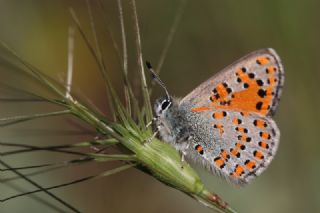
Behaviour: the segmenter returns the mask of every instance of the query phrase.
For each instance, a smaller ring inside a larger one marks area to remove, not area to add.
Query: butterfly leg
[[[190,144],[188,143],[181,151],[181,161],[184,162],[185,160],[185,156],[187,155],[187,151],[189,148]]]
[[[152,136],[146,139],[145,142],[146,144],[147,142],[147,144],[152,142],[152,141],[156,136],[159,132],[161,127],[159,126],[157,126]]]
[[[187,153],[185,152],[187,151],[182,151],[181,154],[181,164],[182,162],[181,169],[185,168],[183,167],[183,163],[185,162],[185,157]]]
[[[146,128],[147,128],[153,124],[153,123],[157,121],[159,117],[157,116],[155,117],[153,117],[151,121],[147,123]]]
[[[187,153],[190,146],[190,142],[189,144],[188,141],[183,141],[185,142],[175,143],[174,145],[175,149],[179,151],[181,155],[181,161],[182,165],[181,167],[183,170],[183,165],[186,161],[185,160],[185,156],[187,156]]]

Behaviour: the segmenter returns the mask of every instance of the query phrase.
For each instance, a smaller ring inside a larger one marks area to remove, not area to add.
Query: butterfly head
[[[148,61],[146,64],[148,68],[152,75],[153,80],[158,83],[160,87],[164,90],[166,94],[164,97],[157,99],[154,106],[154,110],[156,115],[155,120],[155,124],[158,129],[160,138],[164,141],[171,144],[176,145],[177,139],[185,138],[189,137],[187,129],[188,126],[184,123],[185,121],[181,115],[181,111],[179,105],[180,99],[172,98],[165,86],[163,82],[161,81],[159,77],[154,71],[150,63]]]
[[[156,100],[154,107],[155,112],[157,117],[159,117],[167,111],[172,105],[172,101],[171,97],[169,97],[165,96],[165,97],[160,98]]]
[[[166,96],[158,99],[155,104],[155,112],[157,116],[158,117],[162,117],[160,116],[169,109],[172,105],[172,99],[166,87],[159,77],[153,69],[150,62],[147,61],[146,63],[147,67],[151,73],[152,75],[153,80],[155,80],[164,90],[166,94]]]

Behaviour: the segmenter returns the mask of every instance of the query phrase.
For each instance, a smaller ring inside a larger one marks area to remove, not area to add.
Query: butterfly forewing
[[[244,111],[251,112],[255,112],[262,115],[272,115],[276,109],[280,96],[284,80],[283,73],[283,69],[279,57],[273,49],[263,49],[252,53],[242,58],[224,69],[203,83],[184,98],[182,99],[181,104],[187,103],[193,105],[194,111],[199,107],[212,107],[215,109],[219,108],[223,109]]]

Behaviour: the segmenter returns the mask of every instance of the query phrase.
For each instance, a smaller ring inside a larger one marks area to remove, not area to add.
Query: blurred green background
[[[275,118],[281,130],[281,140],[278,152],[273,162],[266,172],[247,186],[242,188],[231,185],[199,168],[202,178],[211,190],[220,195],[232,206],[240,212],[261,212],[320,212],[320,176],[319,133],[320,107],[319,92],[320,70],[319,60],[320,34],[319,12],[320,2],[316,0],[297,1],[285,0],[255,1],[243,0],[204,0],[187,2],[160,76],[174,96],[184,96],[202,82],[224,67],[253,50],[268,47],[274,48],[282,59],[285,69],[285,83],[282,99]],[[24,1],[14,0],[4,1],[0,2],[0,39],[6,42],[27,60],[55,78],[64,80],[67,64],[67,44],[68,28],[71,22],[69,7],[73,7],[91,40],[88,12],[85,1],[43,0]],[[83,212],[212,212],[185,195],[136,170],[131,170],[107,178],[82,183],[51,191]],[[1,140],[36,145],[54,145],[75,142],[92,138],[91,130],[78,124],[75,128],[70,117],[44,119],[1,129]],[[159,1],[136,0],[139,14],[144,58],[157,64],[167,36],[182,1],[163,0]],[[120,31],[116,0],[107,0],[103,2],[104,7],[97,6],[97,1],[91,0],[107,65],[112,74],[112,79],[119,91],[122,86],[119,61],[108,28],[112,33],[116,44],[121,48]],[[107,107],[103,83],[93,59],[80,36],[76,34],[74,90],[97,105],[103,112]],[[43,193],[22,197],[0,204],[0,212],[10,213],[17,212],[69,212],[66,208]],[[32,177],[43,186],[50,186],[99,172],[109,168],[109,164],[95,163],[84,166],[74,166]],[[19,166],[62,161],[72,157],[58,153],[38,152],[37,153],[16,155],[2,158],[12,166]],[[134,38],[132,10],[130,1],[124,1],[125,23],[127,27],[129,55],[129,68],[133,79],[137,76],[136,53]],[[47,111],[53,109],[45,104],[0,103],[2,117]],[[0,186],[1,198],[34,188],[23,181],[2,182]],[[16,85],[22,83],[15,80],[15,72],[9,72],[2,65],[2,81]],[[162,90],[156,89],[153,99],[162,94]],[[1,178],[7,178],[12,175],[1,172]],[[4,92],[0,97],[8,97]]]

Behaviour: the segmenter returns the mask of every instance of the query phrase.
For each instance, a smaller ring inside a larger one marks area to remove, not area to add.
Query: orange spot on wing
[[[191,109],[192,112],[201,112],[205,111],[212,110],[212,108],[203,106],[201,107],[196,107]]]
[[[242,134],[244,135],[241,135],[240,141],[247,142],[249,142],[250,141],[250,139],[246,134]],[[248,141],[248,140],[249,140],[249,141]]]
[[[249,169],[254,169],[256,166],[255,162],[250,160],[247,160],[245,163],[246,167]]]
[[[221,136],[224,132],[224,130],[223,125],[219,124],[216,124],[214,127],[220,130],[220,131]]]
[[[234,119],[233,117],[233,124],[238,125],[239,125],[239,119],[235,117]]]
[[[266,123],[265,121],[261,120],[255,120],[254,123],[254,125],[258,127],[259,128],[265,128],[267,124]]]
[[[236,147],[240,149],[241,149],[243,145],[239,143],[236,143]]]
[[[259,151],[255,151],[254,153],[254,157],[258,158],[259,159],[263,159],[264,157],[263,153]]]
[[[236,73],[238,77],[241,81],[242,82],[246,82],[250,81],[250,78],[249,78],[247,73],[244,73],[240,68]]]
[[[270,60],[266,57],[262,56],[264,57],[258,57],[257,59],[257,63],[261,65],[264,65],[270,62]]]
[[[213,113],[213,118],[216,119],[221,119],[226,116],[226,112],[222,111],[218,111],[218,112]]]
[[[238,176],[241,176],[244,172],[244,168],[242,166],[238,165],[237,165],[235,170],[235,174]]]
[[[217,92],[220,96],[222,99],[228,95],[228,94],[225,87],[224,87],[222,83],[221,83],[219,84],[218,84],[216,88]]]
[[[222,158],[226,160],[227,160],[231,157],[227,154],[229,153],[225,150],[223,150],[220,155],[221,155]]]
[[[199,145],[200,146],[196,146],[198,147],[196,148],[199,153],[201,153],[203,151],[203,147]]]
[[[218,158],[214,160],[215,163],[218,168],[222,168],[225,164],[224,160],[222,158],[218,157]]]
[[[274,77],[270,77],[268,80],[268,84],[269,82],[270,86],[274,86],[275,82],[276,84],[276,79]]]
[[[269,66],[266,70],[268,74],[274,74],[272,73],[276,72],[276,68],[273,66]]]
[[[262,132],[261,131],[260,136],[265,139],[270,139],[270,134],[266,132]]]
[[[269,146],[266,142],[262,141],[260,143],[259,141],[259,146],[263,148],[268,149],[269,147]]]
[[[247,130],[244,128],[242,127],[237,128],[237,131],[240,132],[245,133]]]
[[[230,150],[232,155],[237,156],[239,152],[235,149],[232,149]]]

